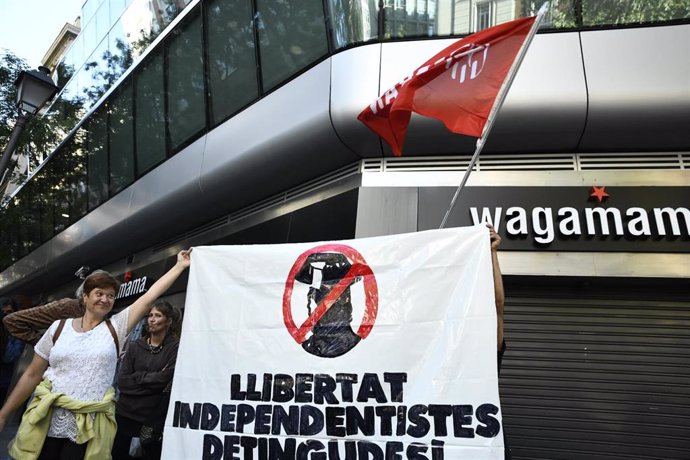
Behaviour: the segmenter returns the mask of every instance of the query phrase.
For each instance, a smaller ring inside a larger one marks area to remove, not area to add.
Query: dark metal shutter
[[[625,286],[600,286],[593,288],[586,282],[560,290],[556,287],[550,290],[548,278],[543,276],[539,284],[513,289],[507,284],[505,329],[508,346],[504,360],[500,383],[505,429],[514,459],[590,459],[690,459],[690,297],[685,280],[673,299],[664,286],[647,283],[638,287],[633,279]]]

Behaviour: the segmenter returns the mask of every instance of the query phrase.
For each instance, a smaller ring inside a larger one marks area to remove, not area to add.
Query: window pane
[[[27,236],[26,242],[28,251],[29,252],[36,248],[41,244],[40,231],[40,208],[39,197],[37,193],[37,181],[34,179],[29,182],[22,191],[24,201],[24,210],[25,222],[27,230],[26,234]]]
[[[110,6],[110,23],[115,24],[123,13],[127,5],[127,0],[109,0]]]
[[[332,33],[336,50],[351,44],[365,42],[378,37],[378,1],[374,0],[329,0],[330,6],[329,6],[332,28]]]
[[[96,20],[96,36],[97,41],[101,41],[107,34],[110,28],[110,18],[109,1],[106,0],[101,3],[95,16]]]
[[[89,22],[92,17],[96,12],[97,7],[100,3],[100,0],[87,0],[82,7],[82,13],[83,19],[82,19],[84,23]]]
[[[133,53],[123,29],[121,22],[117,22],[112,28],[108,34],[108,55],[107,62],[108,66],[109,82],[108,87],[112,86],[117,80],[133,63]]]
[[[132,92],[131,85],[125,84],[116,96],[112,98],[109,104],[110,108],[109,126],[110,130],[109,139],[110,188],[111,196],[131,184],[134,180],[134,154],[133,150],[134,138],[132,110]]]
[[[135,85],[135,101],[136,107],[135,112],[137,167],[137,175],[142,174],[164,160],[166,156],[165,139],[163,68],[161,55],[158,55],[147,63],[136,78]]]
[[[209,3],[205,10],[207,23],[207,41],[209,60],[209,80],[212,106],[213,124],[222,121],[258,97],[258,88],[251,4],[251,0],[214,0]]]
[[[431,2],[402,2],[386,0],[385,5],[385,17],[386,23],[384,29],[385,38],[417,37],[422,36],[431,36],[435,34],[436,28],[436,5]]]
[[[159,31],[154,30],[155,17],[150,0],[133,0],[120,19],[121,26],[129,45],[133,51],[133,56],[137,57],[141,55],[158,35]]]
[[[321,0],[293,0],[289,2],[277,2],[270,0],[256,0],[260,19],[259,26],[259,36],[262,78],[264,90],[269,90],[326,54],[328,50],[323,5]]]
[[[18,230],[21,211],[20,207],[16,198],[9,202],[9,203],[3,211],[2,219],[0,219],[0,258],[3,268],[11,265],[18,258],[19,252],[17,245],[19,230]]]
[[[174,150],[205,126],[204,83],[200,16],[198,15],[184,26],[176,29],[167,47],[168,67],[167,71],[168,81],[168,123],[171,146]]]
[[[81,136],[76,136],[66,143],[61,149],[50,161],[51,173],[58,178],[54,192],[56,226],[58,231],[62,231],[86,214],[86,162],[83,150],[77,140]]]
[[[38,180],[38,200],[40,204],[40,211],[39,215],[40,221],[40,238],[42,243],[47,241],[53,237],[54,233],[54,203],[52,189],[50,165],[46,164],[36,175],[34,180]]]
[[[68,228],[70,216],[70,185],[69,187],[70,176],[63,175],[66,171],[68,164],[65,160],[67,156],[62,148],[51,160],[46,166],[48,169],[48,173],[52,179],[52,194],[54,209],[54,221],[55,235]]]
[[[158,11],[159,30],[162,30],[173,21],[176,16],[180,13],[191,0],[157,0],[154,4]]]
[[[690,6],[687,1],[662,1],[602,0],[585,0],[574,3],[575,8],[581,8],[582,21],[585,26],[594,25],[623,24],[631,24],[660,22],[686,18],[690,18]]]
[[[88,122],[86,130],[87,145],[88,197],[88,203],[89,209],[93,209],[108,199],[108,160],[106,146],[107,131],[106,128],[106,117],[104,112],[94,114]]]
[[[83,36],[83,51],[85,58],[91,55],[99,42],[98,41],[95,16],[82,28],[80,35]]]
[[[492,2],[484,2],[476,5],[475,31],[479,31],[483,30],[492,26],[492,10],[493,6]]]

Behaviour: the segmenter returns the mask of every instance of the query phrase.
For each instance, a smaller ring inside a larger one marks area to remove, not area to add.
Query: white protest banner
[[[383,460],[504,459],[496,358],[496,319],[488,228],[476,226],[336,242],[271,245],[195,247],[193,251],[184,322],[165,431],[162,459],[244,459]]]

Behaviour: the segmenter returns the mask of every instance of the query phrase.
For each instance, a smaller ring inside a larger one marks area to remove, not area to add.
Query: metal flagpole
[[[475,151],[460,183],[456,190],[439,228],[443,229],[462,189],[465,185],[483,148],[486,140],[493,126],[497,113],[501,108],[519,67],[534,36],[548,8],[548,2],[545,2],[538,12],[537,17],[510,70],[507,77],[499,91],[496,102],[492,108],[481,136],[477,140]]]

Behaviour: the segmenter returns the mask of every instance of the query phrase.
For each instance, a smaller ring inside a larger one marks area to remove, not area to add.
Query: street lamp
[[[33,116],[38,113],[45,103],[54,97],[58,89],[51,78],[49,69],[41,66],[37,70],[33,70],[28,72],[22,71],[15,82],[17,89],[17,98],[16,105],[19,111],[19,114],[7,145],[0,160],[0,184],[3,182],[4,176],[8,165],[16,147],[21,133],[28,120]]]

